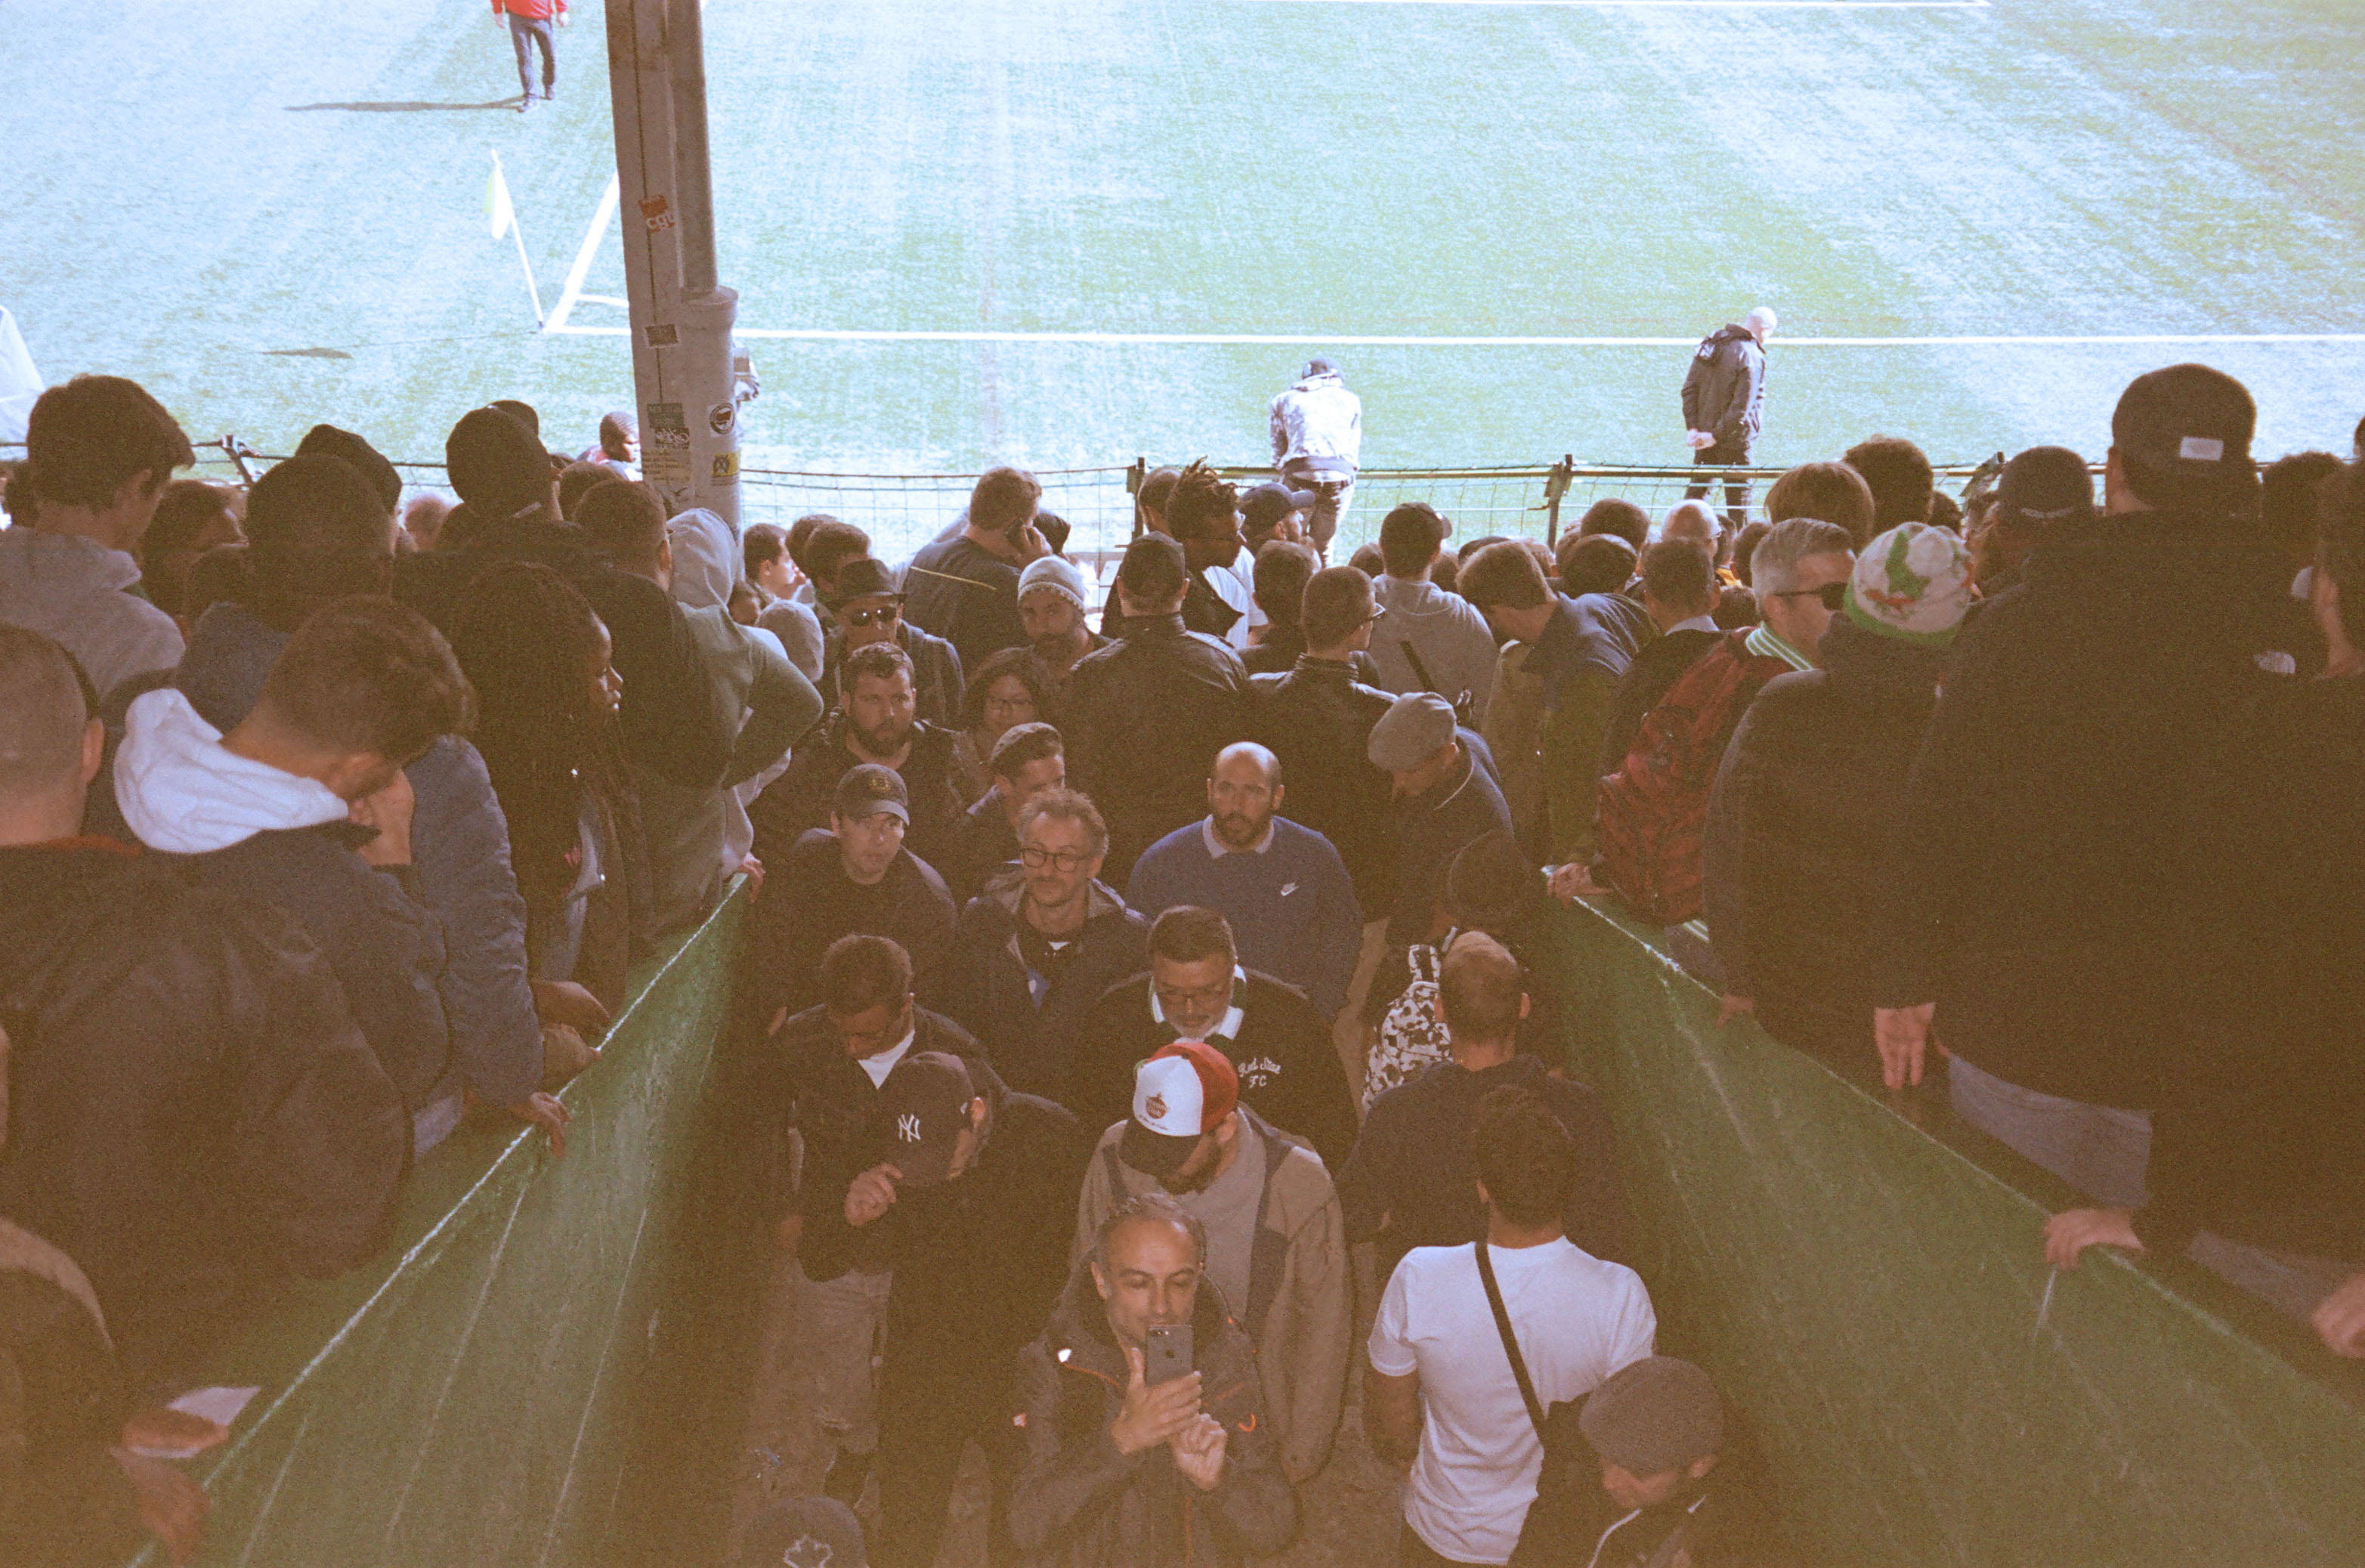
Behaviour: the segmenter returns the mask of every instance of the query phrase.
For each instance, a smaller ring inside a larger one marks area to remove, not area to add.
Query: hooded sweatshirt
[[[507,824],[482,757],[467,740],[445,735],[406,769],[417,801],[410,836],[420,895],[443,926],[448,960],[439,983],[460,1074],[479,1100],[495,1106],[514,1106],[540,1087],[544,1068],[542,1029],[529,982],[524,936],[527,910],[512,872]],[[206,721],[225,733],[245,720],[289,635],[266,623],[240,603],[225,601],[209,608],[196,627],[174,683]]]
[[[22,525],[0,531],[0,622],[34,630],[55,640],[77,660],[102,700],[129,679],[173,668],[183,654],[183,638],[173,618],[132,591],[141,575],[131,555],[78,536],[50,534]]]
[[[789,663],[777,643],[733,622],[727,610],[739,551],[728,523],[708,509],[691,509],[667,524],[672,560],[670,588],[701,655],[721,733],[734,738],[733,756],[718,787],[686,788],[637,763],[633,770],[656,883],[656,928],[661,932],[677,929],[704,915],[750,852],[755,834],[735,786],[784,757],[792,741],[821,716],[822,703],[811,686]]]
[[[445,964],[443,927],[392,873],[375,871],[354,850],[372,834],[348,823],[346,803],[321,784],[236,755],[176,689],[144,693],[128,710],[126,735],[116,757],[115,792],[126,822],[150,848],[192,857],[200,881],[278,906],[297,920],[329,959],[360,1027],[410,1111],[429,1104],[451,1064],[451,1035],[437,986]]]

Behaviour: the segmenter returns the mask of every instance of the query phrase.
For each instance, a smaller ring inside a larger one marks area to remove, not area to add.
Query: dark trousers
[[[880,1529],[873,1561],[881,1568],[933,1568],[945,1528],[947,1513],[967,1444],[975,1439],[984,1450],[992,1472],[992,1500],[988,1539],[988,1560],[996,1565],[1016,1562],[1017,1553],[1008,1533],[1006,1512],[1009,1494],[1024,1463],[1024,1453],[1011,1418],[1014,1413],[1007,1381],[898,1380],[890,1366],[881,1389],[879,1457]]]
[[[555,84],[555,68],[554,22],[550,19],[532,19],[510,14],[508,18],[523,96],[530,99],[535,96],[535,85],[531,68],[533,47],[539,46],[542,62],[541,87],[546,97]]]
[[[1748,510],[1752,500],[1752,484],[1745,478],[1727,477],[1723,482],[1727,523],[1734,533],[1746,525]],[[1746,441],[1737,443],[1719,443],[1695,453],[1695,466],[1742,466],[1749,463],[1749,449]],[[1696,499],[1706,496],[1710,487],[1703,482],[1687,488],[1686,499]]]
[[[1300,461],[1284,466],[1283,478],[1293,488],[1310,489],[1317,498],[1306,519],[1307,534],[1327,563],[1328,548],[1338,531],[1341,518],[1351,507],[1356,478],[1355,471],[1317,470]]]

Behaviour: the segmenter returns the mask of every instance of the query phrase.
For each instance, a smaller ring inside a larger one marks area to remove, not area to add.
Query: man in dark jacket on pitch
[[[129,1379],[137,1385],[189,1372],[290,1274],[329,1277],[361,1261],[384,1232],[410,1137],[398,1094],[353,1022],[329,966],[292,921],[273,908],[219,890],[196,888],[166,862],[110,841],[75,837],[104,743],[70,659],[46,637],[0,627],[0,1007],[11,1034],[10,1145],[0,1165],[0,1213],[65,1250],[88,1274]]]
[[[1163,1193],[1149,1193],[1120,1204],[1101,1226],[1091,1257],[1074,1272],[1045,1333],[1026,1348],[1022,1360],[1026,1467],[1013,1490],[1012,1535],[1033,1562],[1062,1568],[1177,1568],[1202,1562],[1227,1568],[1282,1551],[1297,1531],[1298,1502],[1283,1468],[1276,1426],[1263,1409],[1252,1343],[1211,1292],[1200,1290],[1207,1247],[1204,1227]],[[1181,1375],[1147,1383],[1146,1345],[1151,1327],[1191,1327],[1194,1364]]]
[[[2149,1111],[2181,1058],[2215,1050],[2242,1001],[2222,899],[2222,823],[2252,808],[2240,713],[2287,668],[2302,636],[2286,566],[2248,520],[2259,482],[2248,454],[2256,407],[2241,384],[2206,366],[2185,364],[2137,377],[2114,409],[2103,518],[2064,532],[2028,559],[2024,584],[1985,606],[1960,640],[1900,812],[1917,836],[1891,859],[1877,924],[1877,1043],[1889,1083],[1919,1082],[1933,1020],[1950,1054],[1949,1097],[1967,1118],[2108,1204],[2139,1202]]]
[[[394,593],[450,635],[471,583],[485,567],[503,559],[538,562],[561,572],[589,601],[611,636],[613,665],[623,684],[620,719],[633,761],[689,790],[713,787],[730,762],[734,737],[723,727],[704,659],[680,607],[656,583],[616,569],[597,555],[582,531],[560,520],[548,455],[522,423],[499,408],[483,408],[464,416],[446,440],[449,481],[466,507],[465,544],[401,557],[397,565]]]
[[[546,1117],[531,1099],[544,1079],[544,1006],[552,1027],[596,1036],[605,1014],[578,986],[529,982],[524,945],[525,908],[511,870],[507,827],[483,758],[465,738],[443,735],[405,769],[416,802],[409,834],[419,893],[443,927],[444,962],[438,983],[452,1036],[453,1070],[420,1118],[428,1134],[457,1117],[463,1085],[485,1104]],[[395,556],[383,510],[372,511],[368,496],[311,459],[280,464],[257,482],[249,497],[246,522],[251,546],[241,598],[214,604],[196,623],[173,682],[204,721],[227,734],[249,716],[297,623],[324,603],[348,595],[390,596]]]
[[[1327,1019],[1301,992],[1272,977],[1239,967],[1230,929],[1219,913],[1188,905],[1164,911],[1149,929],[1149,970],[1110,987],[1085,1018],[1071,1073],[1070,1106],[1094,1130],[1126,1120],[1133,1104],[1136,1064],[1176,1040],[1200,1040],[1225,1053],[1238,1076],[1239,1101],[1278,1128],[1309,1144],[1329,1170],[1344,1160],[1355,1139],[1356,1110]]]
[[[957,1056],[914,1052],[899,1060],[883,1081],[870,1126],[871,1159],[848,1186],[842,1209],[810,1214],[801,1251],[807,1276],[826,1282],[869,1247],[895,1276],[887,1300],[879,1402],[881,1529],[876,1561],[885,1568],[926,1568],[935,1559],[958,1467],[971,1439],[982,1445],[994,1472],[992,1540],[998,1561],[1010,1555],[1004,1510],[1018,1462],[1018,1352],[1040,1331],[1069,1272],[1067,1249],[1089,1145],[1071,1114],[1050,1102],[1004,1090],[998,1080],[976,1076]]]
[[[1702,340],[1691,361],[1681,389],[1682,411],[1696,465],[1739,466],[1749,464],[1751,445],[1761,428],[1765,367],[1765,345],[1777,323],[1774,310],[1761,305],[1752,310],[1741,324],[1728,324]],[[1728,479],[1724,485],[1729,526],[1736,532],[1744,525],[1752,490],[1747,480]],[[1709,487],[1704,482],[1687,490],[1687,499],[1705,497]]]
[[[1843,608],[1821,641],[1816,669],[1780,676],[1763,689],[1742,719],[1712,789],[1705,841],[1706,914],[1725,991],[1725,1017],[1748,1010],[1784,1043],[1837,1060],[1868,1062],[1873,1002],[1869,965],[1873,902],[1891,854],[1903,840],[1905,780],[1928,726],[1950,644],[1972,601],[1972,558],[1957,534],[1911,521],[1873,540],[1856,563]]]
[[[1205,815],[1205,780],[1217,752],[1245,733],[1248,677],[1236,654],[1217,639],[1183,629],[1182,603],[1187,582],[1182,548],[1164,535],[1146,534],[1127,546],[1116,588],[1126,616],[1126,638],[1079,661],[1071,674],[1066,727],[1071,783],[1099,804],[1109,825],[1110,847],[1104,875],[1113,884],[1123,885],[1139,854],[1162,835]]]
[[[967,905],[954,932],[950,951],[923,991],[931,1004],[984,1041],[1003,1080],[1014,1089],[1071,1105],[1071,1074],[1089,1012],[1109,988],[1148,966],[1148,923],[1096,878],[1108,844],[1105,825],[1089,799],[1058,788],[1035,795],[1022,811],[1018,879],[998,881]]]

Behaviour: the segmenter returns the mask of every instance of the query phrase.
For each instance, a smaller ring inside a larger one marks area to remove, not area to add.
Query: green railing
[[[2180,1259],[2135,1264],[2101,1253],[2057,1277],[2042,1258],[2042,1220],[2075,1200],[2060,1183],[1952,1118],[1938,1087],[1891,1096],[1871,1072],[1837,1071],[1774,1042],[1751,1022],[1718,1028],[1718,997],[1676,968],[1657,935],[1583,904],[1557,918],[1575,1070],[1603,1091],[1617,1126],[1641,1268],[1661,1312],[1661,1348],[1707,1365],[1766,1449],[1788,1518],[1810,1562],[1995,1565],[2353,1565],[2365,1562],[2365,1376],[2325,1352],[2310,1334]]]
[[[262,1388],[224,1446],[190,1467],[215,1501],[200,1563],[338,1568],[364,1564],[704,1563],[721,1561],[734,1454],[743,1415],[758,1230],[745,1209],[747,1140],[732,1125],[753,1097],[731,1092],[724,1029],[746,898],[741,893],[652,965],[594,1066],[564,1093],[574,1114],[564,1159],[553,1159],[541,1133],[473,1122],[429,1155],[410,1178],[392,1241],[374,1261],[337,1281],[289,1289],[270,1316],[206,1372],[206,1382]]]

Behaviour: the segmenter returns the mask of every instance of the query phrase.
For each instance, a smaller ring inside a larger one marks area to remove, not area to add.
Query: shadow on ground
[[[518,100],[516,95],[498,100],[477,103],[454,103],[413,101],[358,102],[333,102],[286,106],[285,112],[402,113],[430,111],[457,111],[514,109]]]

